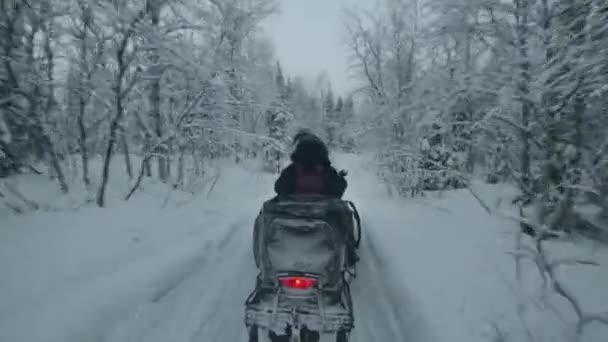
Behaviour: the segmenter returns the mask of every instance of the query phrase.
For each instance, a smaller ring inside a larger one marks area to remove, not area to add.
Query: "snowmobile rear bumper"
[[[353,327],[353,318],[347,311],[339,312],[332,310],[328,312],[305,312],[301,311],[296,308],[289,309],[277,309],[276,312],[273,308],[255,304],[253,305],[248,305],[245,311],[245,322],[246,326],[250,326],[255,325],[269,330],[282,331],[288,326],[296,328],[306,327],[310,330],[317,331],[321,333],[334,333],[340,331],[350,331]]]

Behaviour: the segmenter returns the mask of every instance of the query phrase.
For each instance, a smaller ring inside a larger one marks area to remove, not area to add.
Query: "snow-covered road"
[[[243,304],[254,284],[256,273],[251,250],[252,223],[262,201],[271,195],[273,177],[233,167],[218,183],[215,195],[197,200],[189,205],[159,211],[147,204],[130,203],[126,206],[103,210],[88,208],[76,213],[43,213],[5,220],[8,228],[0,230],[0,341],[31,342],[223,342],[247,341],[243,320]],[[349,169],[349,189],[345,196],[356,204],[363,219],[363,237],[357,278],[353,280],[352,289],[355,311],[355,329],[351,337],[352,342],[393,341],[488,341],[490,336],[484,334],[495,320],[510,324],[516,298],[505,279],[505,274],[512,271],[511,258],[505,253],[511,243],[512,224],[487,217],[475,201],[461,195],[416,202],[389,198],[365,160],[357,156],[339,156],[336,167]],[[94,224],[79,226],[83,221]]]
[[[246,333],[242,323],[244,300],[252,289],[256,273],[251,257],[250,221],[238,220],[221,241],[214,246],[214,252],[206,254],[187,276],[178,278],[164,289],[133,309],[110,330],[105,332],[101,340],[110,342],[145,341],[222,341],[247,341]],[[413,300],[403,293],[403,289],[394,286],[387,269],[381,266],[389,262],[374,252],[378,247],[373,245],[372,239],[363,243],[359,276],[354,282],[352,287],[356,316],[356,327],[352,342],[383,341],[428,341],[424,322],[418,314]]]
[[[145,341],[245,341],[245,331],[243,327],[243,303],[250,290],[256,276],[255,267],[251,259],[249,226],[251,221],[249,216],[243,216],[228,227],[228,231],[204,254],[199,263],[193,266],[188,275],[177,280],[164,290],[132,310],[105,335],[103,340],[108,342]]]
[[[232,223],[226,226],[226,233],[201,255],[200,262],[193,267],[188,275],[177,279],[162,291],[140,304],[103,335],[103,341],[112,342],[149,341],[174,341],[178,342],[213,341],[222,342],[247,340],[246,332],[242,323],[244,300],[253,288],[256,272],[251,253],[251,230],[255,212],[243,212],[235,215]],[[385,341],[433,341],[432,337],[416,301],[409,294],[388,267],[391,263],[381,252],[382,248],[374,236],[373,222],[364,219],[365,236],[362,241],[361,256],[357,278],[353,281],[352,288],[355,310],[356,327],[351,337],[353,342]],[[355,174],[352,183],[372,183],[369,173]],[[358,202],[358,206],[365,206],[363,193],[351,190],[349,197]]]
[[[147,242],[147,234],[159,234],[156,230],[148,231],[139,227],[160,219],[154,216],[148,220],[139,217],[125,218],[128,208],[123,212],[115,209],[116,221],[106,221],[111,227],[99,227],[103,217],[90,216],[100,213],[77,214],[71,222],[98,221],[90,231],[84,227],[85,232],[59,231],[70,235],[65,237],[45,236],[36,241],[26,238],[16,239],[18,226],[8,236],[17,240],[16,246],[6,257],[19,258],[7,270],[13,281],[5,285],[14,295],[0,307],[0,340],[32,342],[43,341],[71,342],[194,341],[246,341],[246,334],[243,323],[243,304],[255,281],[256,271],[251,256],[251,235],[253,219],[261,202],[271,194],[271,177],[257,179],[241,174],[226,176],[226,184],[242,177],[233,188],[248,189],[245,199],[257,199],[249,205],[233,205],[223,210],[217,205],[215,215],[203,220],[194,213],[171,213],[158,224],[172,222],[175,237],[165,230],[160,238],[156,237]],[[415,302],[395,281],[387,266],[391,263],[379,251],[374,235],[373,223],[364,219],[365,235],[363,239],[358,277],[352,285],[355,309],[356,328],[352,341],[403,340],[405,335],[426,341],[425,325]],[[118,236],[114,239],[99,238],[98,242],[106,245],[108,252],[95,251],[96,242],[86,238],[100,235],[92,229],[107,229],[106,234]],[[123,244],[124,229],[117,227],[119,221],[133,233],[121,252],[115,244]],[[350,197],[361,207],[365,205],[355,190],[349,190]],[[34,216],[27,225],[39,225],[44,220]],[[17,278],[29,275],[32,283],[19,282]],[[351,180],[352,184],[370,182],[364,178]],[[69,250],[61,258],[56,254],[65,247]],[[48,286],[35,283],[46,279]],[[236,192],[224,196],[228,201]],[[60,245],[67,239],[69,246]],[[62,218],[68,226],[70,219]],[[86,260],[78,263],[79,256]]]

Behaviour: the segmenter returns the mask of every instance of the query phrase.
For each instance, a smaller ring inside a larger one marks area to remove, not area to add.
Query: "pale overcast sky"
[[[275,43],[276,52],[287,74],[305,76],[314,79],[320,72],[325,71],[329,74],[332,84],[336,92],[343,94],[355,87],[354,82],[348,78],[348,53],[343,43],[344,32],[341,20],[342,8],[346,6],[371,4],[375,0],[279,0],[281,13],[270,18],[265,26]]]

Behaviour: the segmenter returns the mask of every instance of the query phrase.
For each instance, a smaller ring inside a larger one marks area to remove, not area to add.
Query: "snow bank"
[[[340,156],[335,166],[349,169],[349,189],[346,195],[356,203],[364,222],[365,239],[371,239],[388,265],[383,265],[395,275],[396,282],[419,304],[428,322],[440,341],[490,341],[496,336],[496,327],[506,334],[510,341],[526,341],[518,315],[518,302],[527,303],[523,313],[538,341],[564,341],[573,330],[574,316],[570,307],[554,294],[548,297],[545,306],[534,306],[538,301],[540,284],[537,270],[528,263],[523,269],[530,280],[535,277],[534,286],[521,290],[515,279],[515,261],[509,253],[514,250],[517,228],[515,223],[489,215],[467,190],[449,191],[415,199],[389,198],[386,185],[373,176],[374,171],[370,163],[363,163],[356,156]],[[608,311],[608,250],[604,247],[562,243],[550,245],[550,250],[555,256],[568,254],[598,260],[601,267],[576,266],[564,268],[560,274],[590,312]],[[514,213],[508,204],[514,190],[507,185],[480,185],[475,189],[486,203],[497,210]],[[608,328],[597,325],[589,329],[583,341],[604,342],[608,339]],[[551,312],[550,306],[554,306],[558,314]]]
[[[257,182],[256,177],[272,177],[272,175],[260,174],[261,162],[256,160],[246,160],[234,168],[234,160],[217,160],[206,163],[200,167],[202,175],[196,175],[192,160],[185,158],[184,177],[184,191],[174,190],[168,185],[161,182],[155,177],[145,177],[139,189],[129,202],[125,204],[124,199],[135,182],[141,161],[140,157],[136,155],[131,156],[134,178],[128,178],[125,171],[124,155],[116,155],[111,165],[110,180],[106,192],[106,207],[152,205],[161,208],[169,203],[179,205],[206,198],[211,194],[220,197],[226,188],[216,191],[218,183],[235,179]],[[39,175],[28,172],[5,179],[0,179],[0,193],[7,197],[0,196],[0,219],[17,214],[15,210],[20,208],[19,212],[46,211],[77,211],[81,209],[94,206],[101,179],[102,161],[99,157],[90,161],[90,177],[91,184],[88,188],[83,184],[79,156],[72,155],[69,162],[64,162],[64,170],[70,189],[68,194],[61,193],[57,181],[49,177],[47,169],[38,166],[37,171],[45,174]],[[177,162],[173,162],[172,176],[177,177]],[[230,185],[229,197],[233,195],[234,185]],[[214,202],[223,203],[218,197],[214,197]],[[152,172],[154,176],[156,170],[153,162]]]
[[[173,191],[168,202],[169,191],[166,186],[147,184],[142,192],[126,203],[121,198],[120,180],[114,181],[113,198],[109,201],[110,208],[100,209],[92,205],[74,207],[70,210],[40,211],[18,216],[6,215],[1,217],[0,246],[0,341],[97,341],[129,309],[163,296],[200,264],[215,254],[231,252],[223,250],[228,239],[238,230],[249,230],[261,200],[271,194],[271,175],[260,174],[251,168],[218,165],[219,177],[214,178],[213,187],[193,196]],[[40,184],[22,181],[24,192],[33,195],[38,184],[38,201],[52,203],[42,189],[49,189],[54,185],[45,178],[30,176]]]

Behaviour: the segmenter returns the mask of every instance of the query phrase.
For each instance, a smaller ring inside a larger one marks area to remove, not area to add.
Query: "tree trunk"
[[[47,88],[46,101],[42,114],[38,113],[31,113],[36,117],[37,127],[40,133],[40,138],[42,139],[43,147],[49,154],[51,165],[56,175],[62,192],[66,194],[69,190],[68,184],[60,163],[55,147],[44,128],[44,123],[48,120],[49,116],[56,104],[54,97],[54,59],[53,51],[51,48],[52,32],[53,28],[52,23],[49,19],[44,27],[45,38],[43,47],[46,59],[46,76],[48,80]],[[36,95],[32,100],[32,109],[35,111],[38,107],[37,102],[39,97],[42,97],[40,85],[36,85],[35,90]],[[49,4],[42,4],[46,7]]]
[[[195,149],[193,147],[192,152],[192,160],[194,165],[195,173],[196,176],[202,176],[202,170],[201,163]]]
[[[608,182],[604,182],[600,187],[600,191],[599,192],[601,197],[600,198],[602,199],[600,204],[601,208],[600,217],[605,220],[608,220]]]
[[[87,100],[85,97],[85,89],[88,89],[92,74],[87,70],[87,83],[85,86],[82,76],[80,77],[78,97],[79,111],[77,120],[79,132],[79,143],[82,165],[82,175],[84,184],[88,188],[90,184],[89,171],[89,160],[87,144],[87,133],[85,123],[86,106]],[[82,21],[83,19],[82,31],[80,39],[80,71],[81,75],[85,71],[87,63],[86,59],[88,51],[86,42],[87,30],[87,25],[89,24],[90,20],[89,12],[84,8],[82,8]]]
[[[67,158],[69,173],[69,178],[70,182],[75,181],[79,174],[79,165],[76,156],[68,152],[70,151],[68,149],[66,156],[67,154]]]
[[[69,189],[67,181],[59,160],[59,157],[54,149],[52,142],[48,136],[43,131],[43,127],[36,127],[36,132],[33,134],[35,138],[37,144],[41,150],[45,152],[48,156],[50,164],[49,168],[50,170],[49,175],[52,178],[56,177],[59,183],[60,189],[64,194],[68,193]]]
[[[152,170],[151,166],[150,161],[148,158],[144,163],[144,173],[146,177],[152,177]]]
[[[570,161],[569,169],[571,170],[571,178],[570,180],[571,184],[577,185],[581,183],[581,174],[577,171],[580,170],[581,152],[584,147],[583,144],[583,123],[586,110],[586,103],[584,94],[579,94],[574,100],[573,110],[574,120],[574,139],[573,144],[576,150],[575,155]]]
[[[530,154],[530,132],[529,132],[531,116],[531,111],[529,99],[531,78],[530,75],[530,63],[528,55],[528,34],[529,36],[528,25],[529,7],[528,0],[516,0],[517,26],[517,38],[520,62],[520,77],[518,87],[518,93],[522,107],[521,118],[521,125],[524,129],[520,133],[522,141],[522,147],[520,156],[521,160],[521,183],[526,187],[525,192],[529,191],[531,183]]]
[[[579,166],[581,150],[583,143],[582,129],[583,119],[586,109],[584,83],[583,79],[585,72],[577,68],[577,61],[584,59],[583,45],[586,41],[587,37],[585,32],[586,20],[588,12],[588,3],[572,1],[555,4],[560,7],[556,10],[555,21],[558,29],[552,30],[556,35],[554,41],[559,43],[551,50],[549,35],[544,39],[547,47],[546,58],[551,60],[554,54],[566,61],[564,65],[550,74],[546,83],[547,90],[545,96],[545,118],[548,122],[545,128],[546,157],[543,176],[542,223],[548,223],[551,229],[570,231],[572,225],[559,219],[561,217],[572,217],[574,203],[577,191],[573,186],[580,182]],[[548,32],[551,23],[549,3],[543,0],[544,30]],[[561,89],[555,90],[553,84],[559,79],[566,79],[572,88],[567,91]],[[555,106],[560,106],[560,110],[552,110]],[[571,148],[575,151],[575,155],[570,155]],[[566,46],[562,49],[564,42]]]
[[[123,153],[124,153],[126,170],[129,179],[133,179],[133,169],[131,161],[128,142],[125,135],[121,133],[121,142]]]
[[[89,170],[89,160],[87,144],[87,133],[86,128],[84,123],[85,107],[85,101],[81,92],[79,102],[79,112],[77,121],[78,125],[79,133],[79,143],[83,174],[82,175],[84,184],[88,187],[90,185]],[[82,86],[81,91],[82,93]]]
[[[140,186],[144,176],[145,169],[145,165],[150,163],[148,163],[151,157],[151,155],[146,155],[143,160],[141,164],[139,173],[135,183],[132,187],[130,191],[128,193],[125,198],[125,201],[128,201],[137,190]]]
[[[475,159],[473,145],[474,147],[474,133],[473,129],[474,115],[473,100],[471,94],[468,94],[466,101],[466,107],[467,119],[469,123],[467,124],[466,135],[468,139],[468,144],[466,145],[467,157],[467,171],[472,174],[475,170]],[[474,33],[472,29],[468,32],[467,41],[467,76],[468,78],[472,77],[472,63],[471,59],[472,41],[474,38]],[[468,81],[468,87],[472,87],[470,81]]]
[[[110,125],[109,137],[104,157],[104,160],[102,172],[102,181],[98,193],[96,202],[99,207],[105,207],[105,194],[110,174],[110,168],[115,146],[117,141],[120,122],[124,114],[123,102],[123,79],[127,68],[123,59],[128,40],[128,36],[124,36],[122,41],[116,53],[116,59],[118,66],[118,72],[114,81],[113,92],[114,92],[116,113]]]
[[[184,185],[184,174],[185,164],[184,166],[185,160],[185,154],[186,150],[184,147],[180,147],[180,153],[178,159],[177,178],[174,187],[182,189]]]
[[[100,207],[105,207],[105,193],[107,185],[109,180],[111,163],[114,151],[114,147],[116,143],[117,136],[117,132],[119,127],[119,121],[122,115],[122,105],[119,100],[116,105],[118,111],[112,122],[110,126],[109,138],[104,157],[104,161],[102,171],[102,178],[100,187],[98,192],[97,199],[97,205]]]
[[[60,187],[61,191],[65,194],[66,193],[68,193],[69,189],[64,173],[63,173],[59,159],[56,153],[53,149],[51,145],[48,145],[49,151],[49,155],[52,167],[57,177]]]
[[[541,101],[542,105],[543,117],[547,122],[544,128],[545,133],[544,146],[545,159],[542,174],[542,189],[537,189],[541,191],[541,199],[538,204],[538,218],[541,223],[545,222],[551,210],[550,206],[551,200],[549,195],[553,185],[561,183],[561,178],[560,171],[552,161],[555,155],[556,143],[557,139],[555,125],[555,119],[551,112],[551,108],[556,104],[557,93],[553,90],[551,84],[557,75],[552,75],[545,82]],[[546,65],[551,65],[551,61],[554,56],[554,50],[551,44],[551,28],[552,18],[550,6],[548,0],[541,0],[542,11],[543,45],[545,52],[545,61]]]
[[[144,165],[143,163],[144,169],[144,175],[147,177],[152,177],[152,170],[150,160],[149,158],[148,158],[144,160]],[[151,138],[146,131],[144,139],[144,155],[146,155],[151,152],[150,151],[151,142]]]
[[[172,160],[171,156],[173,155],[173,141],[171,140],[169,140],[167,144],[168,146],[168,151],[166,159],[166,174],[169,180],[171,178],[172,174],[171,168]]]
[[[151,115],[155,124],[155,132],[159,141],[162,137],[163,131],[163,122],[160,107],[161,103],[160,92],[160,85],[161,73],[160,71],[153,75],[154,79],[152,82],[150,94],[150,101],[152,110]],[[168,178],[167,155],[167,150],[166,146],[159,146],[156,150],[158,164],[157,166],[159,179],[163,182],[167,182]],[[157,1],[156,3],[151,4],[149,9],[152,21],[152,24],[155,28],[159,26],[160,16],[160,5]],[[158,49],[154,47],[151,52],[151,63],[154,65],[158,65],[160,59]]]

